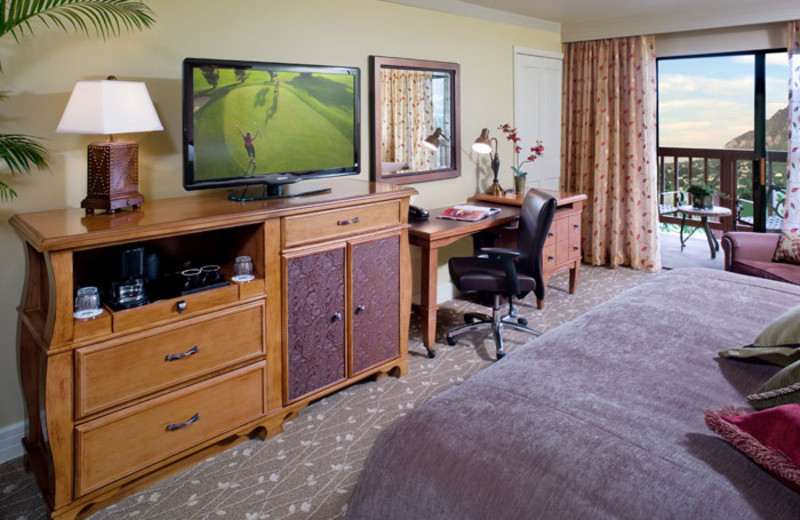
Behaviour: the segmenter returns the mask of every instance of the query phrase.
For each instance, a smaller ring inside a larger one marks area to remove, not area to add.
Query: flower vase
[[[514,176],[514,184],[515,192],[519,194],[520,193],[526,193],[526,183],[527,177],[523,176]]]

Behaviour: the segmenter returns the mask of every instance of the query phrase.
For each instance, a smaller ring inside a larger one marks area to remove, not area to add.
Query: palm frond
[[[33,138],[29,136],[18,134],[0,134],[0,157],[6,164],[12,174],[29,173],[34,166],[40,169],[46,168],[49,154],[45,147]]]
[[[89,35],[93,32],[104,39],[110,36],[118,36],[124,30],[139,30],[151,27],[155,22],[152,10],[141,1],[127,0],[9,0],[0,2],[3,8],[0,14],[0,38],[9,33],[18,41],[27,33],[33,33],[32,21],[37,21],[47,27],[58,27],[65,31],[74,31]]]
[[[6,202],[16,197],[17,195],[16,191],[10,186],[4,182],[0,181],[0,202]]]

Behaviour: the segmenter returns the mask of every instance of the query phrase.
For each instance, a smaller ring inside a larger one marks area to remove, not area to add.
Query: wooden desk
[[[502,206],[500,212],[490,217],[474,222],[449,220],[437,218],[445,208],[430,209],[430,219],[420,222],[410,222],[411,226],[409,230],[409,243],[421,247],[421,296],[419,308],[423,340],[431,358],[434,354],[433,347],[435,343],[437,302],[438,249],[462,238],[470,236],[480,231],[504,225],[514,221],[519,218],[519,210],[511,206]]]
[[[551,195],[557,199],[557,207],[543,252],[543,277],[545,285],[553,274],[565,269],[569,269],[569,293],[573,294],[576,288],[581,260],[581,220],[584,202],[587,198],[586,194],[548,190],[539,190]],[[476,196],[474,200],[495,204],[504,204],[520,207],[525,197],[525,193],[511,193],[500,196],[495,196],[484,194]],[[543,301],[536,301],[539,309],[543,308]]]
[[[477,195],[474,200],[481,205],[489,205],[501,208],[501,212],[486,219],[475,222],[466,222],[440,219],[436,218],[445,208],[431,209],[429,220],[422,222],[410,222],[409,237],[410,244],[421,247],[421,296],[419,308],[423,342],[432,358],[434,351],[437,317],[437,289],[438,249],[483,230],[505,225],[518,218],[519,210],[524,196],[513,194],[505,197],[494,197],[487,195]],[[543,254],[545,283],[551,274],[564,268],[570,268],[570,293],[574,292],[577,281],[580,258],[580,219],[586,195],[569,193],[548,192],[558,199],[558,206],[549,237]],[[536,302],[541,308],[543,302]],[[566,237],[563,241],[559,236]]]

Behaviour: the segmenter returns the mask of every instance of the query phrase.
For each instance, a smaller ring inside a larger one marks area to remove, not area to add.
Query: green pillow
[[[729,349],[719,352],[720,357],[742,359],[755,358],[782,366],[786,366],[800,360],[800,305],[791,309],[776,319],[761,332],[751,345]]]
[[[755,409],[760,410],[780,405],[795,403],[800,402],[800,360],[784,368],[762,386],[757,393],[747,396],[747,399]]]

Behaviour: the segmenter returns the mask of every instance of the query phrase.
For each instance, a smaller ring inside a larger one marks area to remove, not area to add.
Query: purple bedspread
[[[667,272],[617,296],[509,354],[507,358],[436,397],[383,432],[371,452],[347,511],[347,519],[634,519],[800,519],[800,497],[704,427],[704,409],[747,405],[745,395],[755,390],[778,369],[771,366],[719,359],[716,353],[724,348],[749,344],[769,321],[800,302],[800,286],[704,269],[684,269]]]

